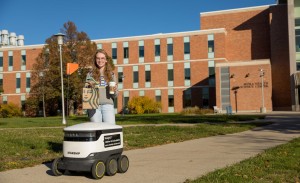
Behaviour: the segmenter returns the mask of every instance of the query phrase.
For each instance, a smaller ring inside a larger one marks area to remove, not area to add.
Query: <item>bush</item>
[[[213,110],[211,109],[201,109],[197,106],[193,107],[190,107],[184,108],[182,112],[180,113],[184,115],[199,114],[197,115],[202,114],[206,114],[213,113]]]
[[[160,102],[156,102],[152,99],[148,97],[144,96],[139,96],[141,97],[133,97],[128,103],[128,108],[130,113],[135,114],[153,113],[159,113],[161,109],[161,104]]]
[[[38,100],[34,97],[29,97],[25,102],[25,107],[26,105],[25,110],[26,116],[32,117],[36,117],[38,113]]]
[[[5,118],[13,117],[17,117],[22,116],[22,114],[21,110],[17,105],[13,104],[2,104],[0,108],[0,117]]]

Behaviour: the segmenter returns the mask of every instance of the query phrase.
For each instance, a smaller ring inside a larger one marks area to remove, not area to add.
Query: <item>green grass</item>
[[[56,117],[50,118],[25,118],[3,119],[0,122],[4,128],[0,129],[0,147],[2,147],[0,153],[0,171],[31,166],[39,164],[53,159],[62,155],[63,128],[25,128],[28,127],[38,127],[42,126],[46,127],[53,126],[58,126],[62,127],[61,122],[61,118]],[[257,126],[266,125],[265,123],[257,123],[249,124],[245,123],[241,124],[223,123],[212,123],[214,124],[201,123],[194,126],[187,126],[183,127],[175,126],[142,126],[128,127],[124,128],[125,150],[131,149],[142,148],[170,143],[180,142],[187,140],[210,136],[219,135],[244,131],[253,128]],[[152,119],[151,116],[162,123],[175,122],[179,119],[186,124],[192,120],[195,120],[191,122],[196,123],[198,119],[201,121],[203,116],[192,116],[169,115],[161,115],[161,119],[158,115],[141,115],[136,116],[128,116],[126,120],[119,123],[124,124],[141,123],[145,124],[150,123],[148,120]],[[67,122],[73,124],[86,121],[84,117],[78,117]],[[117,119],[119,118],[125,119],[126,117],[118,116]],[[213,117],[217,120],[217,115]],[[146,120],[140,121],[145,118]]]
[[[278,183],[287,182],[296,183],[300,182],[300,138],[297,138],[286,144],[281,145],[274,148],[269,149],[255,157],[245,160],[239,163],[226,168],[221,169],[210,173],[198,179],[191,181],[187,180],[186,183],[204,183],[208,182],[215,183],[222,182],[226,183],[243,182],[259,183],[270,182]]]
[[[116,121],[118,125],[127,124],[153,124],[176,123],[196,123],[211,122],[218,123],[223,122],[242,121],[249,120],[262,119],[266,116],[262,115],[191,115],[187,116],[178,114],[147,114],[143,115],[127,115],[123,116],[119,115],[116,115]],[[63,127],[62,122],[62,117],[47,117],[45,118],[41,117],[36,118],[0,118],[0,128],[17,128],[40,127],[59,127],[59,126]],[[80,123],[89,121],[88,116],[80,116],[78,117],[68,117],[67,122],[68,126]]]

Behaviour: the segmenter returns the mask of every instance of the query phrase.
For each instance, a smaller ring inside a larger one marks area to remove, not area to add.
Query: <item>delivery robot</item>
[[[52,171],[55,176],[62,175],[67,169],[70,173],[77,172],[91,172],[94,179],[98,179],[102,178],[105,173],[110,176],[114,176],[117,172],[124,173],[128,170],[129,166],[129,160],[126,155],[122,155],[123,149],[123,134],[121,126],[102,123],[92,122],[87,122],[64,128],[63,155],[63,157],[55,159],[52,164]]]

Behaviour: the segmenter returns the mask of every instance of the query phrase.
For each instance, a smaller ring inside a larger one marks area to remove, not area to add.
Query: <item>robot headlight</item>
[[[64,134],[64,140],[67,141],[93,141],[97,140],[97,139],[99,136],[97,132],[95,131],[84,132],[80,131],[65,131]]]
[[[93,132],[77,132],[71,131],[69,132],[65,131],[65,137],[96,137],[96,133],[95,131]]]

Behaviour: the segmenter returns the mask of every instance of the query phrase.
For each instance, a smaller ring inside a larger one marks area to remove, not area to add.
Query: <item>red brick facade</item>
[[[121,111],[123,104],[123,94],[130,99],[134,96],[144,95],[155,99],[156,92],[160,93],[163,113],[174,112],[180,112],[185,107],[185,101],[191,98],[191,106],[208,107],[218,106],[224,110],[224,102],[227,97],[234,112],[245,111],[259,111],[262,106],[262,91],[261,78],[259,74],[259,69],[265,70],[263,94],[265,108],[269,111],[276,109],[287,109],[291,107],[291,96],[285,92],[290,90],[289,79],[288,48],[284,48],[286,44],[287,30],[280,25],[286,23],[286,6],[263,6],[259,7],[205,13],[201,13],[201,30],[197,31],[132,37],[95,40],[96,44],[111,54],[113,44],[117,44],[116,74],[120,68],[125,76],[124,84],[119,88],[120,92],[117,103],[117,112]],[[33,64],[43,45],[35,46],[11,47],[2,47],[0,50],[3,54],[3,69],[2,73],[4,90],[2,97],[6,97],[8,102],[21,104],[21,96],[27,96],[26,87],[26,73],[30,73]],[[8,51],[13,51],[14,60],[13,71],[8,71]],[[26,50],[26,71],[21,71],[21,50]],[[167,46],[172,37],[173,51],[173,58],[168,59]],[[150,87],[146,84],[145,77],[146,67],[150,67],[151,75]],[[160,50],[160,58],[157,62],[155,55],[155,40],[159,40]],[[129,53],[128,64],[124,60],[123,45],[128,43]],[[20,73],[21,83],[20,92],[16,94],[16,73]],[[144,47],[144,58],[142,62],[139,56],[139,44],[142,40]],[[138,68],[138,88],[133,82],[133,76],[134,68]],[[190,53],[185,59],[184,46],[186,40],[190,45]],[[168,71],[172,67],[174,75],[173,83],[168,81]],[[221,68],[228,68],[229,72],[225,79],[221,72]],[[213,53],[208,47],[208,40],[213,40]],[[185,68],[190,70],[190,80],[186,80]],[[172,100],[172,95],[174,99],[174,106],[168,106]],[[225,96],[227,88],[230,96]],[[230,84],[223,84],[227,79]],[[191,94],[186,99],[186,93]],[[214,74],[210,69],[214,67]]]

